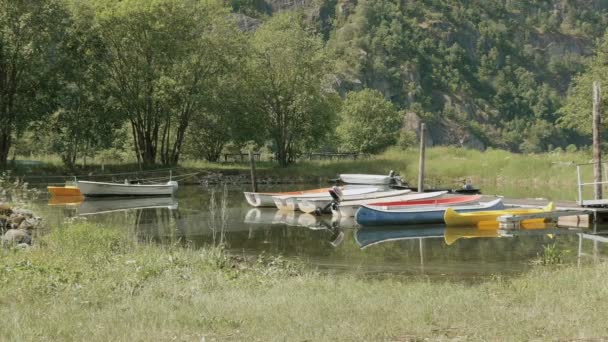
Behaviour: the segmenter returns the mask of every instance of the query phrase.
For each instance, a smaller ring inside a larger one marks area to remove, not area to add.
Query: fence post
[[[256,173],[255,162],[252,151],[249,151],[249,155],[251,170],[251,174],[252,186],[253,192],[257,192],[257,177]]]
[[[581,170],[581,166],[579,165],[577,165],[577,176],[578,184],[577,183],[578,190],[578,201],[580,206],[583,206],[583,198],[582,189]]]
[[[418,186],[418,192],[424,192],[424,183],[425,161],[425,157],[426,131],[426,127],[424,123],[421,123],[420,130],[420,152],[419,163]]]
[[[603,198],[602,190],[603,186],[602,181],[601,148],[601,110],[602,112],[601,103],[601,90],[599,81],[594,81],[593,84],[593,151],[594,165],[595,199],[599,200]]]

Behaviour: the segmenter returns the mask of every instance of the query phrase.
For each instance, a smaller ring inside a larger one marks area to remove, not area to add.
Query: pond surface
[[[608,246],[603,239],[577,230],[547,228],[542,230],[500,235],[495,232],[482,232],[472,229],[456,229],[439,226],[424,226],[401,228],[360,228],[350,219],[333,221],[331,216],[317,216],[276,210],[251,208],[243,198],[243,187],[213,188],[197,186],[181,186],[175,198],[110,199],[88,200],[81,203],[57,203],[44,195],[36,202],[42,214],[53,227],[68,218],[78,217],[104,225],[120,226],[133,230],[141,241],[187,244],[197,247],[224,242],[230,252],[236,254],[281,256],[306,262],[325,272],[347,272],[368,277],[381,277],[385,275],[412,276],[423,276],[435,279],[475,280],[497,275],[508,276],[525,272],[540,263],[555,261],[557,257],[565,263],[593,263],[608,254]],[[264,187],[264,191],[283,191],[318,187],[318,184]],[[573,191],[553,191],[552,200],[568,199]],[[520,190],[484,189],[484,193],[496,194],[502,191],[512,196]],[[541,197],[542,189],[528,190],[529,197]]]

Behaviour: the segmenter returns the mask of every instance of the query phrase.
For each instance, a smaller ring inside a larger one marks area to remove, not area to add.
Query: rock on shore
[[[5,203],[0,203],[0,242],[4,245],[16,245],[23,246],[23,244],[31,244],[33,231],[41,227],[42,219],[35,215],[33,211],[26,209],[13,207]]]

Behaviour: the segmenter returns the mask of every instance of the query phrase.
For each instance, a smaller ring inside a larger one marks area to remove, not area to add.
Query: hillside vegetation
[[[536,152],[570,144],[585,144],[585,137],[556,124],[573,76],[585,69],[584,58],[592,54],[596,40],[604,34],[608,18],[608,3],[600,1],[484,1],[428,1],[363,0],[359,1],[325,1],[320,9],[336,9],[317,19],[332,25],[322,27],[336,62],[340,88],[344,92],[368,87],[377,89],[399,107],[413,113],[407,116],[409,127],[416,127],[416,117],[431,125],[430,132],[435,143],[477,147],[492,146],[515,151]]]
[[[484,150],[486,146],[525,153],[577,148],[589,144],[590,83],[607,75],[604,31],[608,23],[608,2],[595,0],[524,1],[506,0],[439,0],[417,1],[375,0],[308,0],[296,1],[234,0],[221,2],[192,0],[88,0],[0,0],[0,122],[0,168],[7,168],[9,160],[19,155],[45,154],[58,155],[69,168],[80,158],[92,157],[110,162],[135,157],[140,165],[177,165],[182,157],[217,161],[221,153],[255,149],[270,152],[282,167],[294,162],[302,152],[320,150],[377,153],[394,144],[405,148],[415,143],[419,122],[429,126],[429,144],[453,145]]]

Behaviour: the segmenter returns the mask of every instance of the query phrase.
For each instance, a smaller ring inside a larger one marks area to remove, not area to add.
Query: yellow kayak
[[[499,225],[498,220],[497,222],[498,217],[505,215],[520,215],[547,212],[553,211],[556,208],[552,202],[543,208],[539,209],[513,209],[459,213],[452,208],[448,208],[445,212],[444,216],[445,222],[447,226],[463,226],[476,227],[480,229],[497,229]],[[525,228],[538,226],[539,223],[545,223],[544,217],[539,219],[535,219],[525,220],[521,222],[521,227]]]

